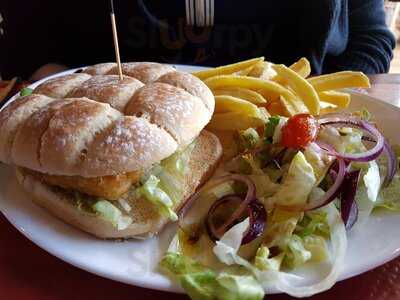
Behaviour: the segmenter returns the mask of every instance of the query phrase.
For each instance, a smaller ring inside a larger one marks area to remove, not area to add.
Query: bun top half
[[[177,71],[170,66],[153,63],[123,63],[124,79],[120,80],[116,74],[116,66],[112,62],[88,67],[83,73],[70,74],[45,81],[34,90],[32,95],[18,98],[0,112],[0,161],[51,175],[94,177],[113,175],[145,169],[167,157],[192,142],[211,119],[214,108],[214,98],[211,92],[203,82],[190,74]]]

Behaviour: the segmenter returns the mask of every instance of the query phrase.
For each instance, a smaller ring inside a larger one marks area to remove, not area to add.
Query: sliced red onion
[[[304,210],[306,210],[304,211],[316,209],[326,205],[327,204],[331,202],[339,195],[342,184],[345,176],[346,170],[346,165],[344,160],[339,158],[337,158],[338,167],[338,171],[336,173],[336,178],[333,178],[334,182],[332,186],[325,193],[322,197],[307,204]]]
[[[248,204],[244,214],[246,215],[243,217],[249,217],[250,224],[249,227],[243,236],[241,246],[249,243],[255,239],[263,233],[265,228],[267,215],[264,207],[262,203],[255,198]],[[208,234],[212,240],[219,240],[225,232],[221,232],[215,225],[212,221],[213,216],[221,205],[232,205],[239,206],[243,201],[243,199],[237,195],[228,195],[216,201],[211,207],[209,211],[205,220],[205,226]],[[230,224],[230,228],[231,227],[240,220],[238,218],[234,223]],[[241,220],[244,215],[241,216]]]
[[[385,138],[384,145],[384,154],[386,155],[387,159],[387,173],[384,180],[383,185],[385,187],[389,185],[393,179],[397,171],[398,167],[398,161],[397,157],[392,148],[386,139]]]
[[[334,156],[339,157],[343,159],[354,161],[363,162],[367,162],[375,159],[380,156],[384,148],[384,138],[380,132],[370,123],[350,116],[341,116],[343,117],[334,116],[332,117],[326,116],[319,119],[320,125],[343,126],[355,128],[368,132],[376,142],[375,146],[371,149],[367,150],[366,152],[353,154],[344,153],[340,153],[333,149],[328,151],[328,154]],[[323,147],[320,142],[316,143]]]
[[[243,238],[242,241],[242,245],[249,243],[258,237],[264,232],[266,224],[267,218],[267,216],[265,208],[263,204],[256,198],[249,203],[250,212],[252,212],[249,214],[250,220],[250,226]]]
[[[187,200],[185,204],[180,211],[179,214],[180,218],[184,217],[188,210],[190,209],[194,202],[205,190],[209,190],[217,186],[226,182],[233,181],[238,181],[246,184],[247,188],[247,192],[242,204],[239,208],[243,212],[247,205],[252,199],[256,198],[256,189],[254,184],[251,179],[246,176],[238,174],[230,174],[217,178],[216,178],[208,182],[202,187],[198,190]],[[239,211],[235,216],[242,214]]]
[[[357,203],[355,200],[356,193],[360,176],[360,170],[356,170],[346,174],[341,190],[341,198],[340,196],[341,204],[341,216],[347,230],[351,229],[357,220],[358,216],[358,208]]]

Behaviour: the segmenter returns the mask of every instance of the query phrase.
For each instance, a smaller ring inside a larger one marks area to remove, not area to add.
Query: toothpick
[[[111,19],[112,29],[114,44],[116,59],[118,68],[119,78],[121,80],[123,80],[122,68],[121,63],[119,50],[118,39],[116,24],[115,17],[114,9],[113,0],[110,0],[111,4],[111,14],[110,12]]]

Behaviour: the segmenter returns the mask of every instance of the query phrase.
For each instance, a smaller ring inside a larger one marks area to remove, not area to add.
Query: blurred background
[[[390,73],[400,73],[400,0],[386,0],[385,3],[387,23],[390,28],[395,35],[397,40],[397,44],[396,48],[394,52],[394,57],[391,64]]]

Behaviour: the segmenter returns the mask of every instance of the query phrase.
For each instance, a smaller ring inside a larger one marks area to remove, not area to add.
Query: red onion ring
[[[344,180],[346,172],[346,165],[344,160],[339,158],[337,158],[338,168],[337,174],[333,184],[325,193],[322,197],[314,201],[308,203],[305,208],[305,211],[312,210],[319,208],[326,205],[331,202],[339,195],[340,191],[340,189]]]
[[[263,205],[258,199],[254,198],[248,205],[246,215],[250,218],[250,223],[249,227],[244,234],[242,239],[241,246],[249,243],[258,237],[263,233],[265,228],[267,215],[265,209]],[[234,202],[238,204],[242,203],[243,199],[237,195],[228,195],[218,200],[210,207],[209,211],[205,220],[205,226],[208,234],[213,241],[218,240],[222,237],[223,233],[221,234],[217,228],[216,229],[211,219],[216,210],[222,205]],[[235,224],[231,224],[232,226]]]
[[[354,161],[363,162],[367,162],[375,159],[380,156],[384,148],[385,139],[379,131],[371,124],[365,121],[352,117],[348,117],[344,118],[343,115],[341,118],[337,117],[324,117],[319,119],[320,125],[329,125],[337,127],[338,126],[345,126],[364,130],[370,134],[376,142],[375,146],[367,151],[362,153],[352,154],[340,153],[333,149],[327,151],[329,155],[338,157],[344,159]],[[320,142],[316,143],[324,148]]]
[[[384,143],[384,147],[383,152],[384,154],[387,158],[387,170],[386,174],[382,187],[387,187],[391,182],[397,171],[398,167],[398,161],[397,157],[388,141],[385,138]],[[369,137],[363,135],[362,139],[369,142],[373,143],[377,142],[373,139]]]
[[[351,229],[357,220],[358,216],[358,208],[356,200],[355,202],[355,197],[360,176],[360,170],[356,170],[346,174],[341,190],[341,196],[340,198],[341,202],[341,206],[340,208],[341,212],[341,216],[347,230]]]
[[[333,163],[331,169],[327,172],[333,173],[332,180],[333,178],[334,182],[331,186],[325,193],[323,196],[313,201],[311,201],[304,205],[300,206],[296,206],[276,205],[280,208],[289,211],[308,211],[312,210],[317,209],[328,204],[334,200],[339,196],[340,191],[346,172],[347,167],[345,162],[342,158],[337,158],[338,167],[337,171],[332,169]]]
[[[214,187],[226,182],[233,181],[238,181],[246,184],[247,188],[247,192],[242,204],[239,208],[243,210],[237,214],[239,215],[243,212],[247,205],[252,199],[256,198],[256,189],[254,183],[246,176],[238,174],[229,174],[218,178],[216,178],[208,182],[199,189],[187,200],[185,204],[181,209],[179,213],[180,218],[184,217],[189,209],[190,209],[194,202],[205,190],[214,188]]]
[[[383,184],[383,188],[389,185],[393,179],[393,178],[397,172],[398,166],[398,161],[397,157],[392,148],[386,139],[385,138],[384,145],[384,153],[387,157],[387,173],[384,180]]]

